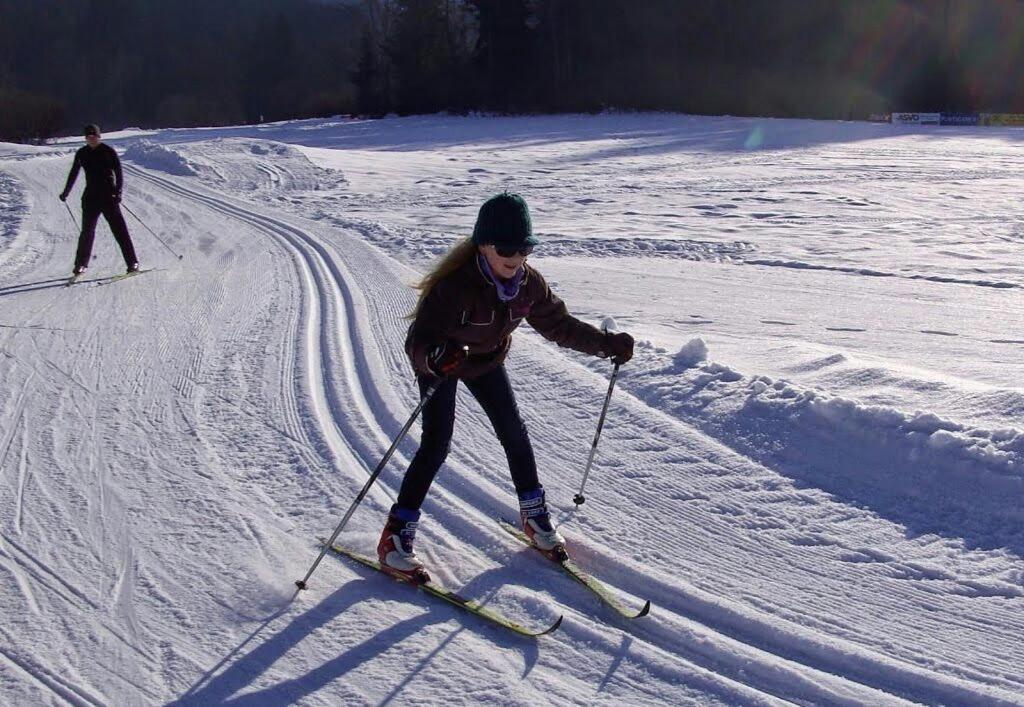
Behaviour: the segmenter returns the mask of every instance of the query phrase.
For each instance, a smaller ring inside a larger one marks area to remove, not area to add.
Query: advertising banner
[[[979,114],[959,113],[940,113],[940,125],[963,126],[979,126],[980,118]]]
[[[894,124],[920,124],[920,117],[918,113],[912,112],[894,112],[891,116],[891,122]]]
[[[940,124],[940,113],[910,112],[893,112],[891,122],[894,124],[905,124],[912,125],[916,124],[927,125],[936,125]]]

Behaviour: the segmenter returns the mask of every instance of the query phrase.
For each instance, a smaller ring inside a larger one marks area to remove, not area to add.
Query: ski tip
[[[564,617],[563,615],[559,615],[557,619],[550,627],[535,635],[541,636],[550,634],[557,630],[560,626],[562,622]]]
[[[650,600],[647,600],[644,606],[640,611],[640,612],[635,615],[634,618],[638,618],[646,616],[649,614],[651,606]]]

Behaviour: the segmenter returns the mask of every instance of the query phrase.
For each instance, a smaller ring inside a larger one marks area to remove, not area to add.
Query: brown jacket
[[[553,293],[538,271],[524,263],[525,277],[515,298],[503,303],[498,296],[496,286],[481,269],[475,255],[469,262],[436,284],[424,299],[417,315],[408,332],[405,347],[415,369],[418,373],[429,373],[428,355],[439,344],[469,347],[469,357],[454,374],[459,378],[474,378],[494,369],[504,361],[511,345],[511,334],[524,319],[547,339],[574,350],[603,357],[607,356],[606,335],[598,329],[570,315],[563,301]]]

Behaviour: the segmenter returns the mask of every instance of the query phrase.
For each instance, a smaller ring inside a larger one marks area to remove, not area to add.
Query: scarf
[[[495,275],[491,269],[485,257],[482,253],[478,255],[478,261],[482,270],[496,287],[497,292],[499,299],[503,302],[508,302],[516,297],[525,276],[525,270],[523,266],[519,267],[513,277],[508,280],[503,280]]]

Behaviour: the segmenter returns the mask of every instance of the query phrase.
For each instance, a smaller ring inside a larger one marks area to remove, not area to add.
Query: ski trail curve
[[[129,166],[134,175],[160,188],[256,228],[287,248],[295,258],[303,291],[303,360],[300,367],[305,375],[304,392],[309,398],[320,434],[327,442],[335,467],[355,464],[366,467],[372,455],[365,434],[345,434],[347,430],[361,427],[348,419],[372,421],[375,417],[374,410],[381,409],[365,373],[365,355],[351,329],[350,295],[345,289],[341,268],[308,233],[283,221],[248,211],[223,199],[213,197]],[[343,390],[330,371],[341,371],[341,380],[356,383]],[[340,299],[345,305],[337,306]]]
[[[720,602],[703,608],[695,591],[679,598],[678,589],[661,582],[635,581],[635,568],[628,563],[608,562],[610,581],[654,592],[656,601],[664,600],[648,623],[629,626],[633,637],[669,660],[694,665],[777,699],[836,704],[874,702],[901,703],[903,698],[948,701],[979,698],[979,693],[953,679],[930,676],[922,669],[868,656],[844,646],[828,648],[817,634],[791,645],[796,636],[787,630],[777,637],[768,635],[780,627],[745,614],[723,615]],[[250,211],[229,201],[129,166],[135,176],[174,195],[250,225],[284,246],[294,256],[304,294],[302,364],[304,393],[310,398],[321,435],[327,440],[336,466],[354,464],[368,471],[401,423],[392,412],[390,392],[380,387],[375,372],[381,370],[371,332],[361,329],[359,292],[351,272],[315,235],[283,220]],[[455,499],[469,511],[462,523],[478,527],[483,514],[470,501],[481,494],[491,500],[497,497],[484,480],[469,494],[438,489],[439,496]],[[585,643],[605,630],[601,620],[576,611],[576,620],[562,632]],[[993,703],[1012,703],[990,694]],[[495,527],[487,536],[502,537]]]

